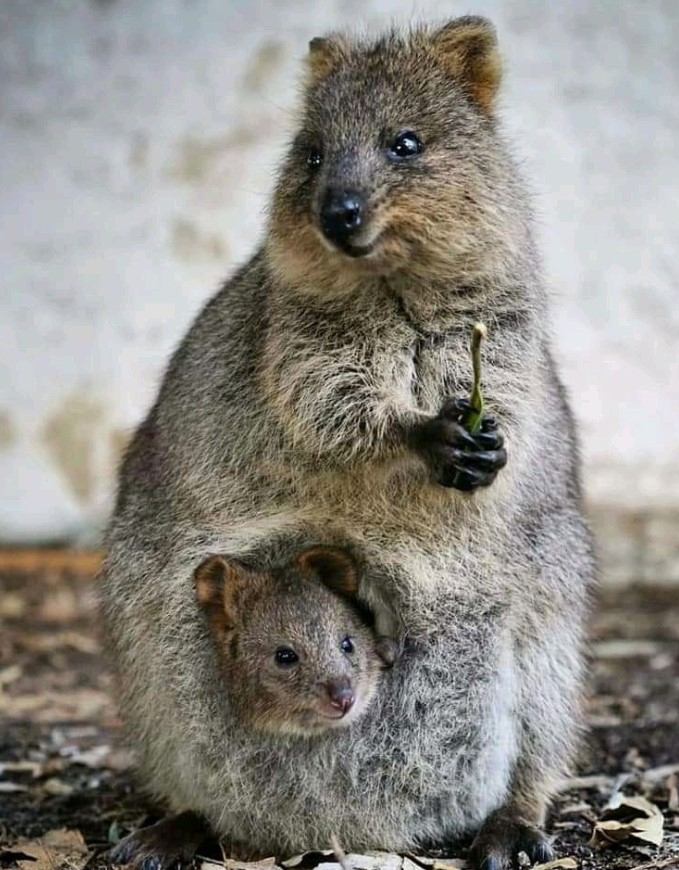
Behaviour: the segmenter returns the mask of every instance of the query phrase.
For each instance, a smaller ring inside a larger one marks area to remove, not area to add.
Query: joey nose
[[[330,681],[326,684],[326,688],[331,706],[337,710],[343,715],[346,715],[353,705],[355,701],[353,689],[344,681]]]
[[[342,189],[329,188],[322,203],[320,218],[321,228],[326,238],[341,248],[346,247],[362,225],[364,220],[365,204],[360,194]]]

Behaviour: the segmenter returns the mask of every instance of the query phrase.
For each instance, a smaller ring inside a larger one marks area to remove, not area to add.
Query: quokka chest
[[[393,370],[397,390],[407,396],[410,403],[416,409],[429,414],[436,414],[445,400],[454,396],[468,394],[471,383],[471,358],[465,344],[458,335],[450,335],[443,333],[433,333],[415,336],[408,346],[395,353],[395,357],[400,359],[400,365]]]

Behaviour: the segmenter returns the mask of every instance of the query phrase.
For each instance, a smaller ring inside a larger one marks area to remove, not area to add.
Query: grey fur
[[[250,853],[273,854],[327,846],[333,833],[346,848],[403,850],[476,830],[492,810],[504,804],[539,825],[549,794],[570,756],[578,726],[583,616],[593,571],[589,537],[582,515],[573,424],[549,349],[546,296],[531,236],[529,207],[519,177],[493,117],[478,109],[438,54],[435,30],[420,29],[367,44],[345,42],[308,87],[299,134],[282,169],[265,245],[207,305],[174,355],[155,404],[126,452],[101,593],[108,641],[119,676],[121,708],[139,755],[143,783],[173,808],[203,812],[218,833]],[[370,710],[347,730],[311,738],[271,737],[239,727],[220,688],[214,650],[194,598],[191,575],[207,552],[224,552],[261,566],[283,563],[303,542],[351,546],[368,568],[366,595],[370,602],[388,601],[398,612],[410,644],[394,668],[384,674]],[[471,376],[468,343],[472,323],[481,318],[490,330],[484,358],[484,392],[505,436],[510,461],[491,488],[467,495],[434,484],[423,461],[409,450],[403,433],[436,413],[448,397],[467,394]],[[368,187],[377,225],[391,228],[382,260],[352,263],[320,242],[313,224],[318,194],[305,175],[304,148],[322,130],[326,159],[317,187],[332,173],[350,172],[354,183]],[[420,126],[431,143],[416,174],[394,173],[372,145],[376,131],[390,125]]]

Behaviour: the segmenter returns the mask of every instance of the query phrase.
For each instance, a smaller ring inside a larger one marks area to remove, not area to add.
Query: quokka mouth
[[[379,240],[379,236],[376,240],[366,245],[347,245],[339,250],[341,251],[350,257],[356,259],[369,256],[375,249]]]
[[[372,240],[365,244],[353,244],[348,240],[344,243],[340,245],[333,245],[333,250],[338,252],[353,259],[358,259],[367,258],[376,251],[379,246],[383,236],[383,232],[379,232]]]
[[[356,260],[367,258],[377,250],[384,236],[384,232],[380,231],[371,240],[364,244],[352,243],[350,239],[340,241],[332,241],[316,226],[315,228],[324,247],[328,250]]]

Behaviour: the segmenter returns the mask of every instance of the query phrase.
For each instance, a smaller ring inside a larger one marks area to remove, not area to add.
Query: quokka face
[[[383,639],[378,642],[369,624],[369,616],[355,603],[359,580],[354,563],[343,551],[332,548],[315,548],[302,552],[292,564],[273,572],[249,570],[239,562],[211,555],[196,570],[194,579],[199,606],[205,611],[230,700],[242,723],[255,729],[280,734],[311,735],[346,727],[366,712],[376,692],[381,670],[393,661],[393,647]]]
[[[405,36],[393,33],[371,44],[350,43],[340,36],[311,41],[309,69],[301,126],[283,166],[272,209],[269,253],[275,269],[284,280],[308,292],[335,294],[350,291],[367,278],[391,278],[400,274],[431,280],[470,276],[488,263],[488,252],[506,247],[516,215],[505,207],[512,174],[493,120],[494,101],[500,78],[498,53],[493,28],[482,19],[462,18],[438,29],[418,29]]]

